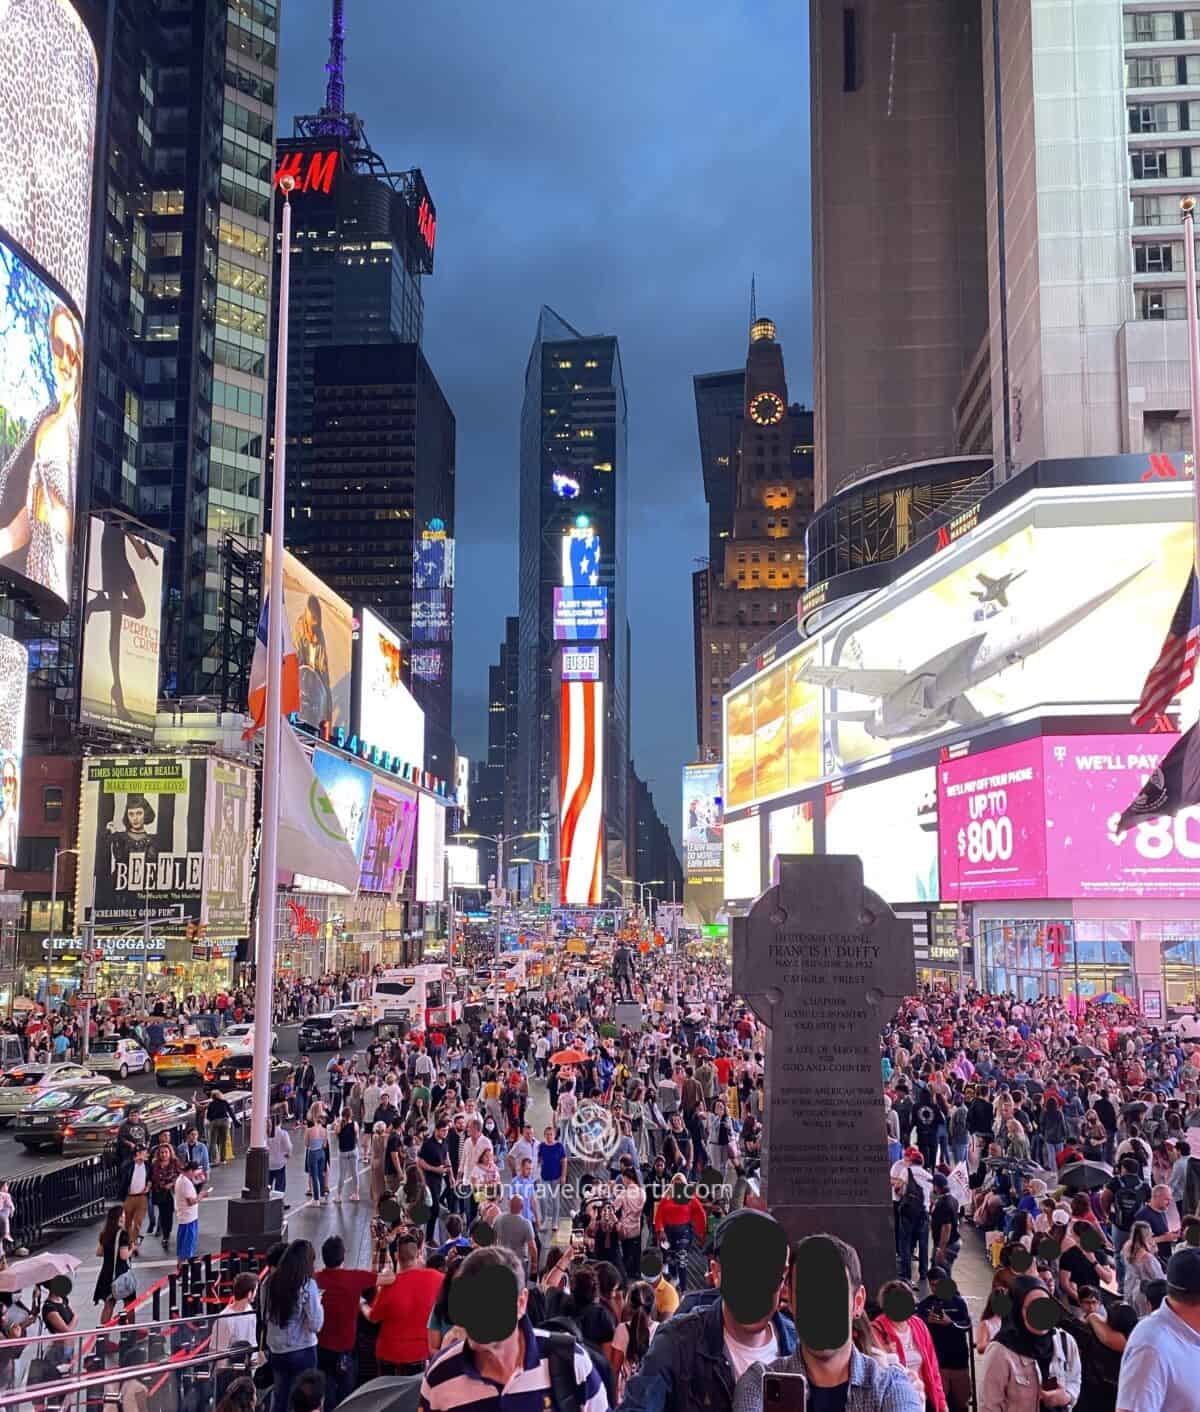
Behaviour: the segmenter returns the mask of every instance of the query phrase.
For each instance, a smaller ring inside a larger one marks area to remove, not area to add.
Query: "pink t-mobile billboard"
[[[1108,897],[1200,897],[1200,808],[1188,808],[1173,819],[1148,819],[1125,833],[1116,832],[1116,819],[1177,738],[1170,733],[1040,738],[938,764],[939,848],[943,899],[954,901],[1033,898]]]

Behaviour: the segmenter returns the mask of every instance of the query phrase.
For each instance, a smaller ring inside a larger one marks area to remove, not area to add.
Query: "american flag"
[[[1200,589],[1194,567],[1189,576],[1158,657],[1147,676],[1140,699],[1131,717],[1132,724],[1144,725],[1163,713],[1177,694],[1191,684],[1195,676],[1197,659],[1200,654]]]

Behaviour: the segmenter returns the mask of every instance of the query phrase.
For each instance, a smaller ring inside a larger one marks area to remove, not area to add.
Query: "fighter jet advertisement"
[[[1113,498],[1070,507],[1072,519],[1096,517],[1094,523],[1032,523],[995,535],[947,573],[940,554],[890,594],[879,595],[836,627],[798,671],[802,680],[823,690],[823,762],[826,775],[877,762],[908,745],[928,743],[948,733],[962,734],[1032,709],[1118,715],[1136,701],[1186,577],[1192,553],[1190,524],[1179,519],[1149,518],[1147,511],[1165,514],[1165,502],[1148,498],[1135,510]]]

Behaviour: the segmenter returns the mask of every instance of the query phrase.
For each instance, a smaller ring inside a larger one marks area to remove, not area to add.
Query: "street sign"
[[[89,990],[86,991],[81,989],[77,993],[77,999],[82,1003],[94,1003],[97,999],[97,992]]]

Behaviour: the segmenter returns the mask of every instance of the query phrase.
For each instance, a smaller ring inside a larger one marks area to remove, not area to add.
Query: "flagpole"
[[[266,1202],[269,1189],[267,1132],[270,1092],[270,1059],[274,1010],[273,999],[276,944],[276,889],[279,822],[281,737],[286,724],[282,718],[283,592],[286,414],[291,218],[290,195],[295,179],[284,175],[278,183],[283,195],[272,486],[270,531],[272,536],[267,595],[268,623],[262,825],[258,893],[258,919],[254,1003],[253,1066],[250,1142],[246,1160],[246,1197]]]
[[[1196,199],[1189,196],[1181,199],[1187,293],[1186,297],[1192,455],[1194,537],[1193,558],[1194,566],[1200,574],[1200,431],[1200,321],[1198,317],[1194,222]]]

